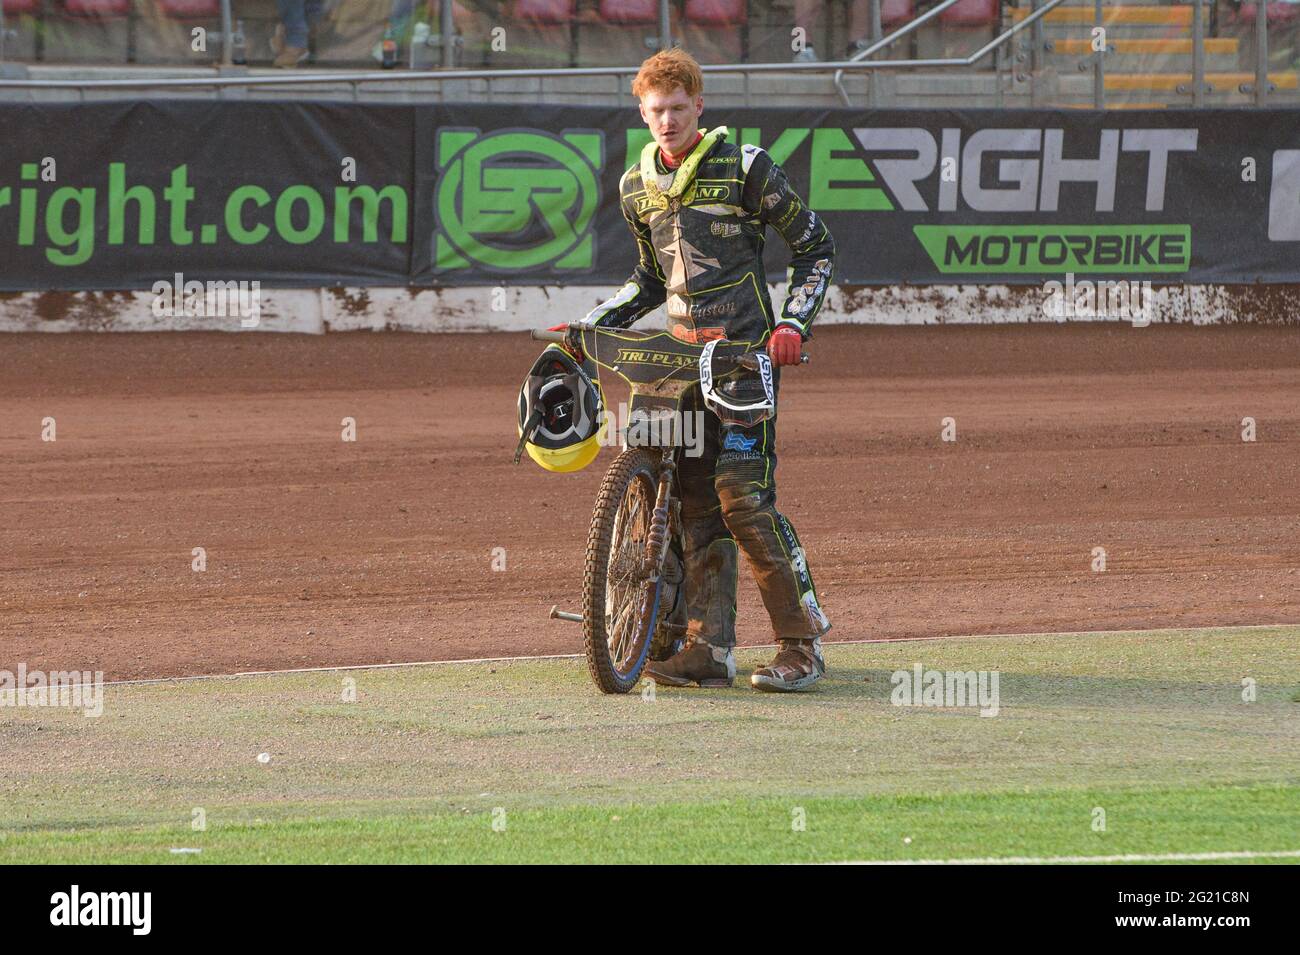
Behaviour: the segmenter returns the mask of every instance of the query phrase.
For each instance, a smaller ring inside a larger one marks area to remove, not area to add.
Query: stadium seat
[[[556,26],[568,24],[574,19],[576,0],[516,0],[513,9],[514,19],[533,25],[542,26]]]
[[[733,62],[748,59],[748,0],[686,0],[683,20],[679,29],[683,45],[694,53],[701,62],[711,63]]]
[[[1001,3],[997,0],[959,0],[938,15],[938,40],[941,45],[938,54],[944,57],[964,56],[993,38],[998,31],[1001,15]]]
[[[154,0],[158,12],[171,19],[211,19],[220,17],[220,0]]]
[[[1267,22],[1271,25],[1291,25],[1300,20],[1300,5],[1283,2],[1271,2],[1265,4]],[[1235,13],[1234,22],[1243,25],[1247,24],[1254,25],[1257,15],[1257,6],[1253,3],[1242,5]]]
[[[886,32],[897,28],[914,19],[916,15],[915,0],[882,0],[880,7],[882,27]]]
[[[135,7],[133,40],[134,62],[141,64],[209,64],[215,62],[223,52],[218,39],[220,28],[220,0],[145,0]],[[247,56],[256,57],[259,53],[253,41],[254,20],[245,18],[250,11],[246,0],[243,4],[235,4],[236,18],[243,23]],[[210,32],[207,49],[195,50],[192,45],[192,30],[200,26]]]
[[[748,10],[746,0],[686,0],[684,16],[687,22],[701,25],[716,26],[737,26],[748,22]]]
[[[40,58],[49,63],[83,63],[120,64],[133,61],[135,18],[131,0],[48,0],[44,11]]]
[[[657,0],[599,0],[593,18],[583,21],[578,39],[579,59],[582,65],[605,65],[638,63],[658,48],[658,34],[659,12]],[[670,8],[670,16],[675,19],[680,11],[675,5]],[[680,36],[675,25],[674,36]],[[625,82],[620,82],[620,88],[626,88]]]
[[[915,19],[918,14],[917,3],[913,0],[881,0],[880,9],[882,36],[890,34]],[[932,24],[913,32],[908,36],[873,54],[871,59],[900,59],[912,58],[916,56],[921,35],[927,31],[937,32],[937,27]],[[850,38],[864,43],[870,41],[868,36]],[[860,0],[853,1],[860,5]]]
[[[988,26],[996,23],[1000,17],[1000,0],[959,0],[954,5],[941,12],[939,16],[940,22],[946,25],[964,27]]]
[[[576,43],[580,20],[577,9],[577,0],[513,0],[501,5],[499,21],[506,29],[508,41],[505,51],[482,50],[488,66],[497,68],[548,67],[562,68],[576,65]]]
[[[658,20],[658,0],[599,0],[599,18],[607,24],[626,25],[641,25],[656,24]]]
[[[115,19],[129,16],[131,11],[131,0],[63,0],[63,9],[69,16],[102,19]]]
[[[5,60],[35,62],[43,57],[43,5],[41,0],[2,0],[6,29],[9,33],[4,42]]]

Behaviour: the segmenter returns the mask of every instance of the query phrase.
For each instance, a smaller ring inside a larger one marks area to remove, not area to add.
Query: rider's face
[[[690,97],[680,85],[669,93],[653,90],[645,94],[640,101],[640,112],[655,140],[662,149],[671,154],[679,153],[694,140],[698,129],[698,121],[703,109],[703,96]]]

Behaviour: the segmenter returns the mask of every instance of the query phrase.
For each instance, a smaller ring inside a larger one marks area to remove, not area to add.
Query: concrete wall
[[[379,288],[291,290],[262,289],[257,330],[311,333],[368,330],[394,330],[432,332],[521,331],[579,319],[593,306],[615,292],[614,287],[537,286],[494,289],[487,287],[433,289]],[[1044,292],[1039,286],[839,286],[832,288],[818,323],[936,324],[1058,321],[1043,312]],[[155,316],[152,292],[138,292],[33,292],[0,294],[0,332],[111,332],[189,330],[242,331],[238,316]],[[1217,286],[1155,287],[1151,321],[1205,324],[1244,322],[1300,324],[1300,285]],[[773,301],[780,302],[785,286],[772,285]],[[663,321],[661,311],[643,320],[644,326]]]

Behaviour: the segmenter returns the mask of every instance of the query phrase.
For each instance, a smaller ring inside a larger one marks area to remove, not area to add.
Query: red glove
[[[798,364],[801,360],[802,336],[795,328],[786,325],[777,327],[770,337],[767,346],[767,352],[773,363],[778,367],[788,365]]]

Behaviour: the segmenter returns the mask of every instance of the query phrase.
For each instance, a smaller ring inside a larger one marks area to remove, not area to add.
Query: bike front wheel
[[[657,495],[659,455],[645,448],[624,449],[605,475],[597,499],[586,552],[583,594],[583,619],[586,656],[592,679],[604,693],[627,693],[635,686],[648,658],[657,619],[662,578],[645,573],[645,556]]]

